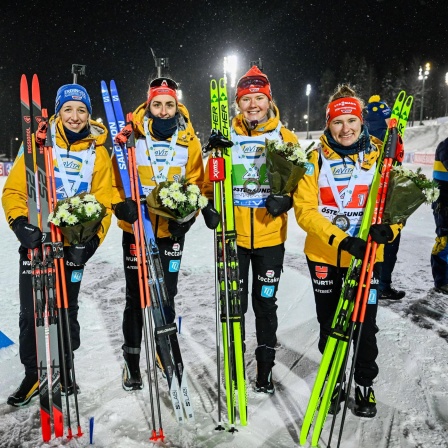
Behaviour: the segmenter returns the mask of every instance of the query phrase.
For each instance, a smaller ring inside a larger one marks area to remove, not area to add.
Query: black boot
[[[274,364],[273,362],[265,362],[257,361],[257,377],[254,390],[257,392],[262,393],[272,394],[276,391],[272,380],[272,368]]]
[[[69,395],[67,396],[73,395],[74,391],[74,387],[75,387],[76,387],[76,391],[78,395],[80,393],[80,389],[77,383],[74,385],[72,378],[71,369],[67,369],[67,384],[68,382],[67,388],[64,380],[64,376],[61,369],[60,375],[61,393],[62,396]]]
[[[339,392],[340,384],[336,384],[331,398],[330,408],[329,409],[328,414],[333,415],[338,413],[341,409],[341,403],[345,401],[346,397],[345,387],[345,383],[343,383],[340,395],[338,406],[336,407]]]
[[[391,287],[389,287],[379,293],[379,299],[384,300],[400,300],[404,298],[406,293],[404,293],[406,292],[401,290],[397,290]]]
[[[9,396],[6,403],[12,406],[18,407],[26,405],[30,402],[33,397],[39,394],[39,387],[38,376],[37,372],[33,373],[29,373],[25,374],[25,377],[19,387]]]
[[[143,386],[139,363],[140,358],[140,354],[134,354],[128,353],[124,351],[123,353],[125,362],[124,365],[122,377],[122,386],[124,390],[128,391],[137,390],[142,390]]]
[[[354,413],[356,416],[363,417],[371,418],[375,416],[377,412],[375,395],[372,387],[356,386],[355,391],[355,400]]]

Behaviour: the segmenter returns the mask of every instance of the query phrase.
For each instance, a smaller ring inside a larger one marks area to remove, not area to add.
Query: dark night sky
[[[86,64],[86,75],[77,80],[88,89],[92,100],[94,117],[104,115],[99,86],[101,79],[115,79],[125,111],[131,111],[145,99],[148,81],[157,74],[150,48],[154,49],[157,56],[170,58],[169,75],[180,83],[184,96],[183,101],[189,109],[195,130],[209,132],[209,78],[222,76],[222,57],[236,53],[240,61],[239,77],[249,68],[249,61],[261,58],[272,85],[273,94],[285,120],[291,119],[296,110],[305,110],[305,87],[307,83],[317,84],[325,68],[338,69],[346,52],[356,57],[365,56],[367,62],[381,68],[381,64],[408,63],[415,57],[448,70],[448,8],[445,1],[401,0],[367,1],[309,0],[305,2],[280,0],[238,1],[120,1],[72,2],[51,0],[29,3],[3,0],[0,21],[1,44],[0,63],[1,109],[0,131],[8,148],[11,137],[20,136],[20,114],[19,85],[21,73],[40,76],[43,106],[53,113],[55,93],[60,85],[72,82],[71,65]]]

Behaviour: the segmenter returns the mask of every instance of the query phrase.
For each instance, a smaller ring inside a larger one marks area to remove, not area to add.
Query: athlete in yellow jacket
[[[138,172],[144,195],[148,195],[160,182],[178,180],[185,178],[202,189],[204,173],[201,146],[192,126],[186,107],[178,102],[177,84],[169,78],[156,78],[150,84],[147,101],[138,107],[133,114],[133,128],[136,139],[135,149]],[[128,391],[142,389],[142,380],[139,366],[142,336],[142,317],[139,286],[135,253],[135,240],[132,230],[132,223],[137,220],[137,204],[125,196],[117,166],[114,162],[113,195],[113,207],[119,225],[123,230],[123,254],[126,283],[126,303],[123,316],[123,333],[124,337],[123,354],[125,362],[122,379],[122,387]],[[150,213],[150,217],[162,264],[169,302],[164,308],[166,323],[172,323],[175,318],[175,299],[184,243],[186,234],[195,221],[195,216],[184,224]]]
[[[232,150],[232,178],[235,222],[237,238],[240,285],[242,290],[241,299],[243,314],[248,310],[249,281],[249,269],[252,264],[252,304],[254,309],[257,341],[258,345],[255,352],[257,363],[257,376],[255,387],[256,392],[273,393],[272,368],[274,364],[277,326],[277,315],[276,294],[283,266],[284,254],[284,245],[287,235],[287,211],[292,207],[292,199],[290,195],[272,195],[266,173],[266,139],[297,143],[297,137],[282,125],[278,108],[273,104],[270,84],[267,77],[255,65],[238,81],[235,100],[240,113],[233,119],[230,138],[233,143]],[[213,196],[213,188],[206,169],[206,180],[204,184],[204,193],[210,200]]]
[[[106,209],[106,213],[96,234],[84,244],[70,244],[65,240],[64,253],[69,322],[72,349],[76,350],[80,345],[80,326],[77,318],[78,312],[78,297],[85,264],[95,252],[107,233],[111,219],[111,163],[109,155],[104,145],[108,132],[102,124],[91,120],[92,109],[89,96],[85,88],[77,84],[68,84],[61,87],[57,92],[54,116],[49,120],[47,132],[51,132],[53,139],[54,173],[58,199],[70,197],[83,192],[91,193]],[[19,345],[20,359],[25,368],[25,377],[18,389],[8,397],[8,404],[15,406],[26,405],[38,392],[38,378],[36,356],[33,292],[28,250],[37,247],[41,244],[42,233],[38,227],[28,223],[27,196],[23,144],[5,184],[2,197],[2,203],[7,220],[20,241],[20,286]],[[63,391],[69,394],[73,393],[74,386],[69,369],[67,386],[61,380]],[[66,352],[66,365],[70,369],[71,356]],[[61,325],[65,326],[65,321],[61,318]],[[63,334],[68,335],[66,327]],[[67,341],[65,347],[66,351],[68,347]]]
[[[369,135],[367,127],[363,123],[362,102],[348,86],[339,86],[329,102],[326,113],[326,127],[318,149],[313,150],[307,172],[300,181],[294,195],[294,207],[298,225],[306,231],[305,252],[311,277],[316,306],[317,318],[320,325],[319,350],[323,353],[341,293],[343,281],[352,257],[363,260],[367,243],[357,236],[380,154],[381,141]],[[376,359],[378,355],[376,317],[378,306],[378,288],[380,271],[375,263],[371,282],[369,298],[355,366],[354,378],[357,385],[355,395],[355,415],[373,418],[376,413],[376,404],[372,384],[378,373]],[[381,261],[384,244],[393,240],[401,229],[401,225],[376,224],[371,226],[370,234],[373,241],[380,245],[377,254],[377,261]],[[333,406],[329,412],[339,412]],[[344,391],[340,399],[346,399]],[[357,330],[354,339],[358,339]]]

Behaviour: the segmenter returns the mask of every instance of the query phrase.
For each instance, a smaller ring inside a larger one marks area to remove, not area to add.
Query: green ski
[[[312,391],[301,429],[300,438],[301,446],[306,443],[313,422],[316,418],[313,429],[311,446],[317,446],[318,441],[330,406],[335,386],[341,375],[341,368],[346,357],[348,337],[348,333],[361,271],[362,260],[358,260],[353,257],[346,275],[339,302],[332,325],[332,332],[328,338]],[[361,224],[358,237],[367,240],[375,209],[378,190],[380,185],[382,163],[378,163]],[[398,123],[399,135],[403,135],[412,102],[412,97],[406,97],[406,92],[400,91],[392,109],[391,120],[395,119]],[[380,157],[382,161],[385,147],[388,141],[389,130],[385,137]]]
[[[214,182],[214,202],[216,210],[220,213],[221,220],[215,232],[217,319],[221,324],[224,358],[224,371],[228,417],[231,427],[230,431],[235,431],[237,405],[241,425],[247,425],[247,398],[242,329],[242,311],[240,299],[240,292],[236,236],[233,205],[232,170],[231,147],[215,147],[209,159],[210,180]],[[218,82],[213,79],[210,84],[212,129],[220,132],[225,139],[229,140],[230,134],[230,121],[226,82],[222,77]],[[220,355],[218,352],[218,376],[219,374],[219,359]]]

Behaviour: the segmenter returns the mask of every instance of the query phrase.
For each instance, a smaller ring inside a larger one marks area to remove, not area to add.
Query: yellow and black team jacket
[[[319,190],[318,183],[321,164],[318,157],[324,157],[333,160],[342,158],[329,146],[326,136],[322,135],[320,139],[321,145],[311,152],[310,161],[312,167],[299,182],[293,196],[293,202],[297,223],[307,233],[304,250],[305,254],[311,261],[324,263],[337,266],[337,256],[339,243],[348,236],[347,234],[319,212]],[[371,152],[363,160],[362,167],[367,164],[367,168],[371,167],[378,159],[382,142],[375,137],[371,136],[371,141],[377,149]],[[352,256],[346,251],[341,251],[340,267],[349,267]],[[376,261],[383,261],[384,245],[379,245],[376,256]],[[395,238],[403,226],[401,225],[391,225]],[[348,156],[354,161],[358,160],[358,154]]]
[[[193,127],[190,121],[188,110],[183,104],[179,103],[178,108],[179,112],[183,117],[185,124],[178,132],[177,145],[185,149],[186,154],[177,154],[175,153],[167,174],[167,180],[172,181],[174,176],[178,176],[184,173],[184,177],[191,183],[197,185],[201,190],[204,178],[204,165],[202,157],[202,151],[200,142],[196,135]],[[133,122],[136,142],[136,147],[138,151],[138,145],[145,144],[144,118],[147,103],[143,103],[133,112]],[[112,204],[116,204],[125,200],[125,194],[122,187],[120,175],[117,165],[113,157]],[[168,219],[150,213],[150,218],[156,237],[160,238],[169,237],[170,233],[168,229]],[[157,185],[153,178],[154,175],[151,163],[146,166],[138,166],[138,171],[141,183],[147,186],[155,186]],[[119,220],[118,225],[121,229],[132,234],[132,227],[129,223]],[[152,129],[152,119],[149,117],[148,124],[150,133]]]
[[[50,118],[49,127],[54,123],[56,127],[56,143],[59,148],[66,149],[72,154],[88,149],[95,141],[95,159],[91,182],[91,188],[89,192],[95,196],[98,201],[106,207],[107,213],[103,219],[97,234],[100,239],[100,243],[103,241],[110,226],[112,213],[111,204],[112,189],[111,185],[112,167],[109,153],[104,145],[107,137],[107,131],[103,124],[90,120],[90,127],[91,131],[90,135],[79,141],[70,145],[65,135],[61,119],[54,116]],[[20,216],[28,216],[24,155],[23,154],[23,143],[21,148],[4,186],[2,197],[2,204],[7,221],[11,225],[14,220]]]
[[[279,216],[274,218],[268,213],[266,208],[253,208],[241,206],[234,206],[235,223],[237,235],[237,245],[245,248],[254,249],[278,245],[286,241],[287,235],[287,213],[284,213]],[[242,135],[258,136],[275,130],[280,121],[279,110],[274,105],[274,116],[268,119],[268,121],[257,125],[255,129],[249,131],[245,124],[243,114],[238,114],[232,121],[232,127],[237,134]],[[213,184],[209,179],[208,171],[206,169],[203,193],[210,199],[213,199]],[[297,136],[282,125],[280,132],[282,138],[284,142],[298,142]]]

